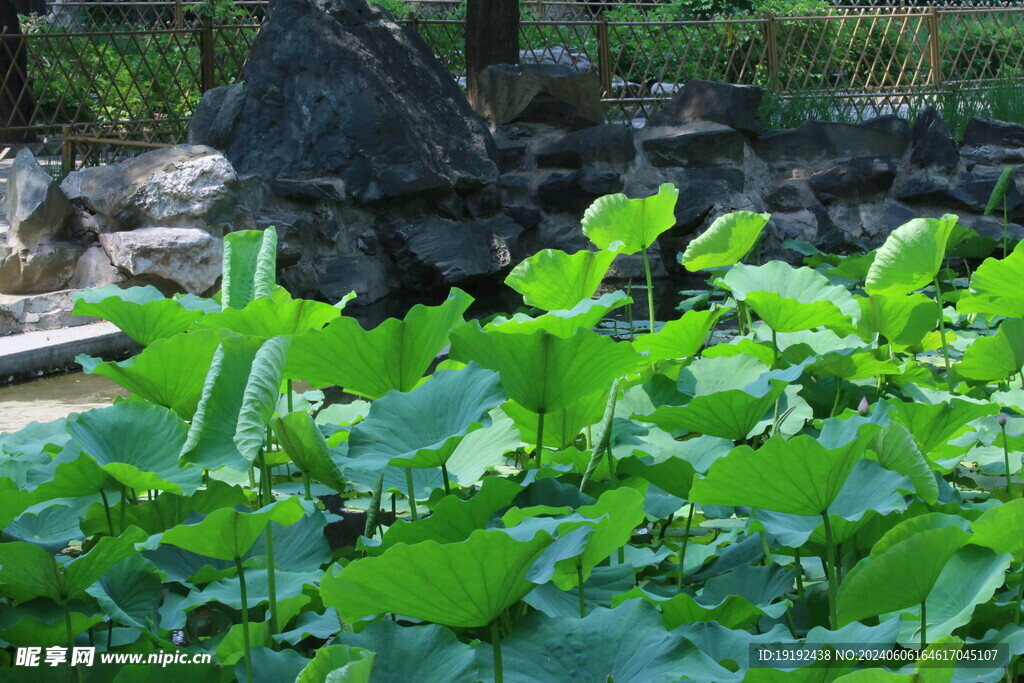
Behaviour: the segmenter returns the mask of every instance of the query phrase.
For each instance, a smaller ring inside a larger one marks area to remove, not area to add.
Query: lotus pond
[[[465,322],[472,297],[461,291],[367,330],[337,305],[293,298],[275,284],[275,231],[232,233],[225,240],[223,287],[217,298],[164,297],[152,288],[105,288],[81,293],[75,311],[111,320],[144,347],[122,363],[79,357],[86,372],[110,378],[131,393],[114,404],[0,436],[0,639],[9,680],[412,681],[889,681],[1014,680],[1024,648],[1021,614],[1024,514],[1020,474],[1024,434],[1024,247],[979,236],[950,217],[913,219],[869,254],[831,255],[797,243],[804,266],[775,261],[753,266],[769,215],[740,212],[722,216],[679,257],[687,270],[707,276],[707,289],[684,299],[677,320],[655,322],[652,289],[597,293],[615,256],[643,252],[671,225],[678,191],[668,184],[650,198],[602,197],[586,213],[582,227],[597,250],[572,254],[546,249],[514,268],[506,281],[524,300],[520,313]],[[17,653],[23,648],[90,647],[102,653],[210,654],[212,664],[26,666]],[[320,390],[295,391],[298,380],[316,388],[341,387],[351,401],[327,405]],[[887,659],[838,656],[851,648],[889,653]],[[766,648],[790,654],[769,668],[758,654]]]

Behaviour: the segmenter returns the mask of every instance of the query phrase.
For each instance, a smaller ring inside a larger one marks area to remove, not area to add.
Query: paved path
[[[75,366],[74,359],[79,353],[110,358],[121,358],[138,349],[137,345],[114,325],[108,322],[99,322],[75,327],[30,332],[0,337],[0,385],[61,371]]]

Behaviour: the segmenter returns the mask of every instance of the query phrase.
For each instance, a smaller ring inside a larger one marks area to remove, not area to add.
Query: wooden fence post
[[[778,56],[777,47],[776,24],[774,15],[770,13],[765,16],[766,21],[765,26],[766,52],[768,71],[768,79],[770,91],[777,92],[779,87],[778,80]]]
[[[598,36],[598,61],[599,73],[603,96],[606,97],[610,95],[612,91],[612,72],[610,40],[610,34],[607,19],[601,14],[597,28]]]
[[[75,155],[74,143],[71,138],[71,127],[67,125],[61,126],[61,173],[64,176],[74,171]]]
[[[215,87],[215,64],[213,28],[211,20],[207,18],[203,21],[200,33],[200,61],[201,91],[205,92]]]
[[[182,0],[174,0],[173,15],[173,28],[176,30],[182,30],[184,27],[184,11],[182,3]]]
[[[941,26],[941,19],[936,7],[932,6],[928,12],[929,50],[930,72],[929,84],[935,87],[941,86],[943,82],[942,67],[942,50],[940,30]]]

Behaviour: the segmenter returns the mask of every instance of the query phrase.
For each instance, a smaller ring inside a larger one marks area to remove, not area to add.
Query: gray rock
[[[811,175],[807,181],[819,200],[826,202],[836,198],[852,199],[858,201],[886,191],[891,187],[896,176],[896,162],[890,157],[856,157],[841,161]]]
[[[760,87],[720,83],[698,79],[691,79],[650,119],[649,126],[677,126],[700,120],[709,121],[752,134],[759,134],[762,129],[758,114],[763,92]]]
[[[189,228],[151,227],[132,231],[109,233],[100,236],[100,243],[113,265],[134,278],[155,279],[172,283],[186,292],[204,294],[213,288],[221,273],[223,246],[222,240],[201,229]]]
[[[352,256],[339,256],[326,261],[317,268],[317,280],[315,288],[318,297],[331,302],[339,301],[348,293],[354,291],[357,295],[357,301],[363,304],[375,303],[389,294],[393,285],[386,265],[378,259]]]
[[[622,191],[623,184],[621,175],[615,171],[586,168],[570,173],[553,173],[540,183],[537,189],[537,198],[542,208],[557,212],[582,213],[597,197]]]
[[[592,67],[591,61],[585,54],[560,46],[552,46],[540,50],[528,49],[520,50],[519,64],[555,64],[567,66],[581,72],[591,71]]]
[[[720,124],[704,121],[697,121],[678,127],[654,128],[645,132],[642,142],[643,150],[654,167],[706,167],[739,165],[743,162],[745,141],[743,135],[731,128]]]
[[[6,182],[5,213],[10,226],[9,241],[14,245],[31,245],[41,241],[58,240],[67,236],[69,224],[74,210],[71,203],[62,191],[58,183],[40,167],[31,151],[23,149],[17,154]]]
[[[851,124],[811,121],[796,129],[785,129],[764,133],[753,142],[754,150],[759,157],[770,163],[789,161],[818,161],[842,157],[865,156],[891,156],[897,159],[904,154],[910,142],[909,130],[888,125]]]
[[[487,68],[480,75],[478,83],[477,110],[493,127],[515,122],[547,123],[571,130],[575,130],[604,123],[604,116],[601,104],[601,86],[597,72],[579,73],[564,65],[495,65]]]
[[[923,168],[932,168],[950,173],[957,168],[960,158],[959,151],[939,112],[932,107],[928,107],[918,115],[911,133],[910,156],[911,164]]]
[[[233,127],[242,110],[245,100],[246,87],[244,83],[236,83],[231,85],[211,89],[204,93],[190,122],[187,141],[191,144],[203,144],[216,149],[227,149],[232,141]]]
[[[253,43],[246,67],[244,93],[215,95],[201,101],[190,138],[195,143],[219,145],[240,174],[251,174],[288,183],[276,187],[297,196],[344,190],[345,195],[365,203],[437,189],[485,184],[497,178],[494,145],[482,121],[474,113],[454,81],[416,32],[399,26],[386,13],[362,0],[276,0]]]
[[[238,179],[233,168],[223,154],[204,146],[180,145],[145,153],[137,157],[106,166],[87,168],[69,175],[63,185],[76,190],[74,197],[92,212],[102,217],[112,229],[121,231],[156,225],[167,227],[181,226],[198,227],[218,235],[231,228],[237,206],[236,187]]]
[[[98,243],[86,249],[78,260],[73,275],[67,284],[68,288],[81,289],[99,287],[122,282],[127,279],[126,275],[112,264],[109,257],[103,248]]]
[[[994,119],[982,117],[974,117],[967,124],[964,135],[964,144],[977,146],[984,145],[991,145],[1003,147],[1024,147],[1024,125],[999,121]]]
[[[70,299],[74,290],[68,289],[45,293],[25,295],[0,295],[0,336],[38,330],[50,330],[81,325],[95,322],[97,319],[87,316],[72,316],[74,302]]]
[[[985,173],[975,172],[959,175],[946,194],[949,200],[955,205],[981,214],[987,206],[991,194],[999,177],[999,173]],[[1012,216],[1024,202],[1023,198],[1015,183],[1011,182],[1008,187],[1006,194],[1006,206]]]
[[[618,166],[627,166],[634,160],[636,153],[632,129],[619,124],[604,124],[544,140],[534,149],[538,167],[545,168],[555,167],[577,169],[586,165],[603,164]]]
[[[0,247],[0,294],[33,294],[49,292],[65,289],[74,274],[76,262],[85,249],[77,244],[65,242],[44,242],[27,247]]]

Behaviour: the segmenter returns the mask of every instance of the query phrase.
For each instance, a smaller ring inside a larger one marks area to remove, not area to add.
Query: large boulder
[[[206,293],[214,287],[221,272],[223,248],[222,240],[201,229],[189,228],[149,227],[131,231],[108,233],[100,236],[100,243],[113,265],[140,282],[150,282],[198,294]]]
[[[14,246],[0,246],[0,294],[32,294],[49,292],[65,289],[74,275],[78,258],[84,251],[83,247],[75,243],[54,241],[36,244],[29,248]]]
[[[5,213],[10,226],[9,240],[12,245],[26,245],[66,237],[74,209],[57,182],[40,167],[31,151],[24,149],[17,154],[6,182]]]
[[[964,134],[964,145],[991,145],[1003,147],[1024,147],[1024,125],[1000,121],[994,119],[982,117],[974,117],[968,122]]]
[[[565,134],[551,137],[542,141],[535,150],[538,168],[554,167],[578,169],[588,165],[603,164],[618,166],[627,166],[634,160],[636,153],[632,128],[617,124],[604,124]]]
[[[485,125],[470,107],[450,75],[415,31],[398,26],[386,12],[361,0],[273,0],[267,20],[254,40],[245,71],[245,86],[206,95],[200,103],[189,137],[190,143],[217,145],[241,173],[288,181],[274,186],[280,193],[354,199],[365,203],[442,188],[482,185],[497,178],[494,147]]]
[[[678,126],[701,120],[713,122],[752,134],[759,134],[762,130],[758,113],[763,93],[760,87],[745,85],[735,85],[696,79],[691,79],[648,121],[650,126]]]
[[[918,115],[911,133],[910,162],[917,167],[932,168],[945,172],[953,172],[961,159],[957,146],[939,112],[932,107],[928,107]]]
[[[493,65],[483,71],[478,78],[477,109],[493,127],[515,122],[546,123],[570,130],[577,130],[605,122],[601,102],[601,86],[597,72],[581,73],[567,66],[551,64],[521,64],[517,65]]]
[[[69,174],[62,185],[69,197],[80,202],[87,210],[100,217],[106,224],[106,231],[126,231],[141,227],[158,226],[174,227],[178,226],[197,227],[219,235],[231,229],[237,207],[236,187],[238,179],[233,168],[223,154],[204,146],[179,145],[146,153],[134,158],[106,166],[88,168]]]
[[[665,128],[655,127],[644,131],[642,147],[652,165],[656,167],[700,167],[739,166],[743,164],[745,143],[744,136],[733,128],[707,121],[695,121],[682,126]]]

